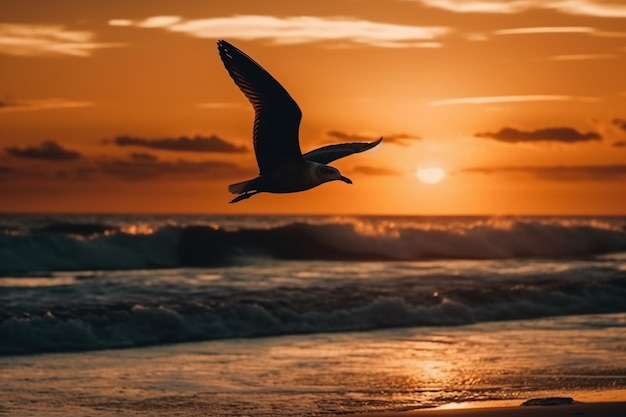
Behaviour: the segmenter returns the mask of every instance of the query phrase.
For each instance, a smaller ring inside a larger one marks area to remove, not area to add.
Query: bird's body
[[[244,183],[250,183],[243,192],[261,189],[266,192],[275,193],[289,193],[303,191],[313,188],[323,183],[321,177],[318,173],[325,165],[310,161],[306,161],[302,164],[281,167],[274,172],[265,175],[261,175]]]
[[[253,60],[241,51],[225,41],[219,40],[218,51],[225,66],[232,78],[254,107],[255,117],[253,132],[253,141],[257,162],[260,172],[258,177],[230,185],[229,192],[239,195],[230,202],[232,203],[243,200],[261,192],[278,193],[290,193],[308,190],[329,181],[338,180],[351,184],[351,180],[344,176],[335,168],[326,164],[353,153],[362,152],[379,144],[382,138],[370,143],[351,143],[331,145],[316,149],[303,155],[300,149],[298,133],[302,113],[297,104],[288,93],[272,76]]]

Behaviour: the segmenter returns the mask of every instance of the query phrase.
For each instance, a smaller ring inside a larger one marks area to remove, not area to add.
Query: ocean
[[[387,410],[406,410],[480,401],[520,401],[539,395],[564,395],[585,398],[612,392],[622,399],[626,397],[626,217],[518,216],[432,217],[342,216],[99,215],[6,215],[0,215],[0,415],[114,415],[311,416]]]

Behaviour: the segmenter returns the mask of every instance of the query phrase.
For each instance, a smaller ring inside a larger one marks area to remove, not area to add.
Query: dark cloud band
[[[581,142],[598,141],[603,138],[598,132],[591,132],[583,133],[573,128],[567,127],[562,127],[546,128],[527,131],[520,130],[508,127],[505,127],[496,132],[484,132],[475,134],[476,137],[496,140],[501,142],[512,143],[545,142],[576,143]]]
[[[400,175],[399,172],[391,169],[382,167],[364,166],[357,166],[353,168],[353,172],[367,175],[376,176],[391,176]]]
[[[5,150],[6,153],[15,157],[23,158],[40,159],[54,161],[62,161],[79,159],[81,157],[81,153],[72,150],[66,149],[61,146],[54,141],[44,141],[41,145],[32,147],[26,147],[22,148],[16,147],[6,147]]]
[[[367,136],[352,134],[335,130],[326,132],[327,136],[335,138],[343,141],[352,142],[370,142],[376,139],[381,136]],[[411,141],[415,141],[420,140],[420,136],[403,133],[398,133],[394,134],[382,135],[384,139],[384,143],[393,143],[403,145],[407,145]]]
[[[238,146],[227,141],[215,135],[207,137],[198,136],[192,137],[165,138],[157,139],[150,139],[128,136],[119,136],[113,139],[105,139],[102,143],[111,143],[122,147],[127,146],[144,147],[146,148],[182,152],[219,153],[246,153],[248,149],[244,146]]]

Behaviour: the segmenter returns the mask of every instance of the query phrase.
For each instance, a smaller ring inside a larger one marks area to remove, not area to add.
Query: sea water
[[[530,396],[626,390],[626,217],[418,217],[236,216],[7,215],[0,218],[0,410],[13,415],[59,415],[72,411],[86,415],[172,415],[324,415],[379,410],[402,410],[473,401],[526,399]]]

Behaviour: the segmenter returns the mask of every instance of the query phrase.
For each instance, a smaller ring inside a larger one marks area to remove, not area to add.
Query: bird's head
[[[336,180],[340,180],[349,184],[352,184],[352,181],[348,178],[342,175],[336,168],[326,165],[321,164],[317,167],[316,172],[317,176],[322,182],[326,182]]]

